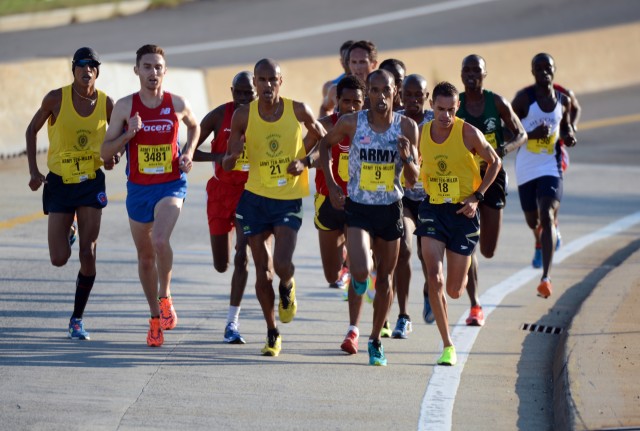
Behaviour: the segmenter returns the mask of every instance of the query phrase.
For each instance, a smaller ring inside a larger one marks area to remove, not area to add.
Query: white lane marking
[[[370,26],[453,10],[485,3],[494,2],[500,0],[454,0],[439,3],[355,19],[300,29],[270,34],[234,39],[175,46],[164,47],[166,54],[171,55],[195,53],[250,46],[286,41],[307,37],[312,37],[324,34]],[[106,61],[131,60],[131,51],[117,53],[102,54],[101,58]]]
[[[459,319],[451,334],[456,349],[458,361],[457,365],[453,367],[435,366],[422,401],[418,426],[419,431],[442,430],[451,430],[453,408],[457,391],[464,366],[481,327],[467,327],[464,313]],[[614,222],[597,231],[582,237],[562,247],[560,251],[554,254],[554,263],[559,263],[597,241],[607,238],[640,223],[640,211]],[[488,290],[480,297],[481,303],[492,304],[483,307],[485,318],[489,316],[507,295],[519,289],[541,274],[540,270],[528,267],[521,270]]]

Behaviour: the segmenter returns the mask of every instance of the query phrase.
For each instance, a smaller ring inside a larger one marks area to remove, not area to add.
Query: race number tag
[[[546,138],[536,139],[529,139],[527,142],[527,150],[533,153],[538,154],[545,154],[550,155],[554,154],[555,150],[555,145],[558,139],[558,130],[554,134]]]
[[[349,154],[347,153],[340,153],[339,155],[338,168],[338,173],[340,177],[344,182],[348,182],[349,180],[349,173],[348,168],[349,158]]]
[[[459,202],[460,196],[459,180],[457,176],[442,176],[438,177],[429,177],[428,188],[428,193],[430,197],[430,202],[435,203],[455,203]]]
[[[361,166],[360,179],[360,189],[368,191],[392,191],[394,187],[395,169],[395,164],[392,163],[378,164],[363,162]]]
[[[243,151],[240,156],[237,160],[233,170],[236,171],[248,172],[249,170],[249,165],[248,156],[246,150],[246,144],[243,148]]]
[[[60,153],[61,166],[63,183],[68,184],[80,183],[87,180],[96,178],[94,160],[94,153],[90,151],[68,151]]]
[[[262,184],[266,187],[281,187],[286,185],[288,181],[287,167],[291,161],[290,156],[280,158],[275,158],[261,161],[259,167]]]
[[[172,173],[172,144],[162,144],[160,145],[138,145],[138,158],[139,172],[145,174],[157,174]]]

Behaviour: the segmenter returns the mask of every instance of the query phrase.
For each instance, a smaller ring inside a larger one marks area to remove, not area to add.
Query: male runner
[[[60,268],[67,263],[71,255],[71,246],[76,238],[75,214],[80,237],[79,246],[80,269],[76,281],[74,308],[69,323],[67,336],[72,339],[89,340],[91,335],[84,329],[83,316],[96,276],[96,250],[101,221],[102,210],[107,204],[104,172],[100,168],[103,164],[99,152],[113,108],[113,100],[95,87],[101,64],[97,52],[88,46],[75,51],[72,62],[73,81],[70,85],[50,91],[44,98],[40,107],[35,114],[26,131],[26,148],[30,173],[29,187],[36,192],[43,184],[43,212],[48,215],[48,241],[51,264]],[[50,172],[45,177],[39,170],[37,164],[37,133],[47,122],[49,145],[47,163]],[[104,167],[111,170],[119,157],[105,158]]]
[[[233,116],[227,153],[223,160],[223,169],[232,170],[246,147],[249,164],[248,180],[236,210],[236,216],[248,240],[256,269],[256,292],[267,326],[267,341],[261,353],[266,356],[278,356],[281,350],[281,337],[276,324],[274,306],[273,271],[280,278],[279,287],[280,299],[278,308],[279,318],[282,323],[292,322],[297,310],[294,274],[295,269],[292,259],[296,244],[297,234],[302,222],[302,197],[309,195],[307,167],[311,164],[303,143],[300,123],[304,124],[309,133],[317,139],[326,133],[314,117],[308,106],[303,103],[284,98],[279,95],[282,78],[279,64],[271,59],[262,59],[254,66],[254,81],[259,99],[237,109]],[[270,243],[271,235],[275,239],[274,249],[272,254]]]
[[[380,333],[390,305],[392,282],[398,255],[400,239],[403,233],[402,214],[402,187],[400,183],[400,175],[404,168],[405,178],[409,184],[415,183],[419,171],[417,163],[417,127],[414,121],[393,112],[393,99],[397,92],[393,76],[385,70],[375,70],[368,76],[368,93],[371,109],[342,116],[334,127],[320,143],[320,156],[332,205],[337,209],[345,209],[347,228],[347,245],[351,275],[351,288],[360,296],[367,290],[373,264],[370,252],[372,248],[377,260],[377,272],[372,329],[369,339],[368,348],[369,364],[385,366],[387,362],[380,338]],[[331,147],[341,142],[346,138],[350,138],[348,198],[334,179],[329,156]]]
[[[172,330],[176,325],[178,319],[172,301],[170,288],[173,262],[173,253],[170,243],[170,237],[177,221],[186,195],[187,187],[186,175],[192,168],[192,157],[199,134],[200,129],[188,103],[183,97],[164,91],[163,80],[167,71],[164,50],[156,45],[145,45],[137,50],[134,71],[140,80],[140,90],[117,101],[101,150],[102,158],[108,159],[125,150],[127,154],[127,193],[126,204],[132,236],[137,250],[139,276],[151,313],[147,342],[149,347],[160,347],[164,341],[163,330]],[[187,140],[181,152],[178,143],[178,127],[181,120],[187,126]]]
[[[242,300],[248,277],[248,269],[247,240],[235,217],[236,208],[248,176],[248,159],[242,156],[232,171],[228,172],[223,169],[221,163],[227,149],[227,143],[230,133],[232,115],[239,106],[243,106],[255,100],[257,96],[253,81],[253,73],[244,71],[239,73],[233,78],[231,87],[232,101],[219,106],[207,114],[200,123],[201,132],[194,155],[194,161],[214,161],[214,174],[207,184],[207,212],[214,267],[219,273],[225,273],[229,266],[231,242],[231,231],[235,228],[236,240],[233,272],[231,282],[230,302],[223,340],[227,343],[236,344],[246,343],[239,331],[239,316]],[[197,149],[212,132],[214,137],[211,143],[211,153],[206,153]]]
[[[428,273],[429,299],[444,346],[443,352],[437,363],[441,365],[455,365],[457,361],[456,351],[450,336],[445,291],[453,299],[459,298],[467,284],[467,273],[471,263],[471,258],[479,237],[478,205],[484,198],[484,194],[497,175],[501,167],[501,160],[479,130],[454,115],[459,107],[458,90],[449,82],[441,82],[434,88],[431,103],[435,119],[422,127],[420,137],[420,151],[422,159],[421,177],[428,195],[419,208],[419,225],[415,232],[421,239],[421,250]],[[480,169],[474,157],[477,153],[487,165],[484,179],[480,175]],[[443,272],[445,253],[447,261],[447,272],[446,279]]]
[[[411,187],[404,187],[403,206],[403,221],[405,229],[400,246],[398,261],[395,273],[395,282],[393,288],[397,295],[399,313],[395,328],[392,333],[393,338],[406,339],[412,330],[412,324],[408,309],[409,291],[412,272],[411,266],[412,244],[413,233],[417,223],[419,205],[426,196],[422,182],[418,181]],[[424,124],[433,119],[433,111],[423,109],[428,98],[427,81],[422,75],[412,74],[405,78],[402,85],[402,98],[404,109],[400,113],[410,118],[416,122],[420,131]],[[427,275],[421,252],[418,253],[425,279],[423,288],[426,311],[423,311],[423,317],[427,323],[433,323],[435,320],[428,301],[428,292],[426,280]],[[418,252],[421,244],[418,240]]]
[[[461,78],[466,91],[459,94],[460,104],[456,116],[479,129],[501,158],[525,144],[527,135],[520,121],[507,100],[501,96],[483,88],[484,79],[487,75],[485,60],[478,55],[472,54],[463,59],[461,69]],[[484,199],[478,206],[480,217],[480,251],[485,258],[492,258],[496,249],[502,222],[502,213],[506,204],[507,188],[507,174],[502,167],[484,195]],[[484,314],[478,296],[478,261],[474,252],[468,274],[467,292],[471,302],[471,310],[465,324],[473,326],[482,326],[484,322]],[[486,166],[479,157],[475,157],[479,164],[481,177],[485,175]],[[511,139],[506,143],[503,134],[503,125],[510,133]]]
[[[350,73],[348,63],[348,54],[350,46],[355,42],[352,40],[346,40],[341,46],[339,51],[340,53],[340,63],[344,71],[341,75],[334,79],[324,83],[322,89],[322,94],[323,98],[319,113],[319,119],[332,114],[337,105],[337,100],[336,87],[338,82],[344,77]]]
[[[537,290],[539,296],[546,298],[552,294],[552,285],[549,277],[556,241],[555,219],[559,209],[563,191],[560,145],[559,138],[570,148],[577,143],[570,118],[571,105],[568,98],[553,88],[553,80],[555,72],[555,62],[549,53],[540,53],[533,57],[531,64],[536,83],[518,92],[513,102],[513,107],[528,134],[527,144],[519,149],[516,158],[516,174],[521,205],[527,224],[532,230],[535,241],[541,243],[543,274]]]

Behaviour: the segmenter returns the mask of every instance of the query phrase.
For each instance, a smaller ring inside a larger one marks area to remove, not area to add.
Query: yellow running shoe
[[[261,351],[263,356],[270,356],[274,357],[278,356],[281,350],[281,337],[279,334],[276,336],[267,336],[266,342],[264,347]]]
[[[281,286],[279,288],[280,298],[278,308],[279,318],[282,323],[287,323],[291,322],[294,318],[296,314],[297,310],[297,304],[295,292],[295,281],[292,277],[292,286],[289,291]]]
[[[454,346],[445,347],[441,356],[436,363],[439,365],[451,366],[456,365],[457,361],[457,355]]]

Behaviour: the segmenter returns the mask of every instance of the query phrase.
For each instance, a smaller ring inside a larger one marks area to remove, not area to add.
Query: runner
[[[249,164],[249,173],[247,182],[236,211],[236,216],[248,240],[256,270],[256,292],[267,326],[267,341],[261,353],[266,356],[278,356],[281,350],[281,336],[276,324],[274,307],[275,293],[272,285],[274,272],[280,278],[279,287],[280,298],[278,308],[281,323],[290,323],[297,313],[296,288],[294,277],[295,266],[292,261],[297,239],[297,234],[302,222],[302,197],[309,195],[308,178],[308,168],[311,163],[303,144],[301,122],[312,136],[317,139],[326,133],[306,104],[279,96],[279,92],[282,81],[280,66],[273,59],[262,59],[256,63],[254,70],[254,81],[259,99],[237,109],[233,116],[227,152],[223,160],[224,170],[232,170],[241,156],[246,145]],[[275,240],[272,254],[270,239],[272,235]]]
[[[484,80],[487,75],[485,59],[473,53],[462,60],[461,77],[465,90],[460,95],[460,107],[455,115],[480,130],[499,156],[503,157],[507,154],[515,151],[526,142],[527,136],[521,123],[507,100],[501,96],[483,88]],[[478,204],[480,219],[480,251],[485,258],[493,258],[497,246],[502,222],[502,216],[506,201],[508,180],[505,170],[501,168],[496,178],[486,191],[483,201]],[[465,324],[473,326],[482,326],[484,322],[484,315],[478,294],[478,260],[474,252],[468,274],[467,292],[471,302],[471,310]],[[479,157],[475,158],[479,164],[481,177],[485,176],[486,166]],[[503,132],[503,125],[510,133],[511,139],[505,143]]]
[[[570,118],[571,105],[568,98],[553,88],[553,80],[555,72],[555,62],[549,54],[541,53],[534,56],[531,63],[535,84],[518,92],[513,102],[513,107],[528,134],[527,145],[519,149],[516,158],[516,174],[521,205],[527,224],[532,230],[536,242],[541,242],[542,266],[543,270],[542,277],[537,289],[538,295],[547,298],[552,294],[552,285],[549,275],[556,243],[555,218],[558,212],[563,192],[563,185],[559,139],[563,139],[566,146],[571,147],[577,143]]]
[[[326,82],[323,85],[322,92],[323,98],[319,113],[319,118],[321,118],[332,114],[337,105],[337,100],[336,87],[338,82],[344,77],[350,73],[348,63],[348,54],[350,46],[355,42],[352,40],[347,40],[340,46],[340,63],[344,71],[341,75],[334,79]]]
[[[347,228],[347,245],[351,275],[351,288],[360,296],[367,290],[373,265],[370,250],[374,251],[377,261],[376,293],[374,302],[373,323],[368,345],[370,365],[386,365],[387,361],[380,338],[380,333],[392,299],[391,286],[398,255],[400,240],[403,234],[402,215],[402,187],[399,179],[404,166],[405,179],[410,185],[416,181],[419,170],[417,164],[417,127],[414,121],[393,112],[393,100],[397,92],[393,76],[385,70],[376,70],[368,76],[368,94],[372,109],[342,116],[334,127],[320,143],[320,156],[332,205],[337,209],[345,209]],[[346,138],[350,139],[348,198],[337,183],[331,170],[329,155],[331,147],[341,142]]]
[[[236,239],[233,274],[231,281],[230,302],[223,340],[227,343],[236,344],[246,343],[239,331],[239,314],[248,276],[247,240],[235,217],[235,211],[248,176],[248,160],[242,156],[232,171],[228,172],[223,169],[221,163],[226,152],[233,112],[240,106],[244,106],[257,98],[253,81],[253,73],[244,71],[237,74],[233,79],[231,89],[232,101],[219,106],[207,114],[200,123],[201,132],[194,155],[194,161],[207,161],[214,162],[214,174],[207,184],[207,211],[214,269],[220,273],[226,272],[229,266],[231,242],[231,232],[235,227]],[[211,143],[211,153],[205,153],[198,148],[212,132],[214,137]]]
[[[418,218],[418,209],[420,204],[426,196],[422,182],[418,181],[411,188],[404,186],[403,207],[403,221],[405,228],[400,248],[393,287],[397,297],[399,309],[399,315],[391,337],[395,338],[406,339],[412,331],[412,322],[408,310],[409,291],[412,274],[411,264],[412,246],[412,239]],[[428,99],[427,81],[423,76],[416,74],[411,74],[404,79],[402,87],[402,101],[405,109],[399,112],[413,120],[418,124],[419,131],[425,124],[433,119],[433,111],[424,109],[425,103]],[[428,299],[428,287],[426,281],[427,274],[420,248],[420,240],[417,241],[418,253],[424,276],[423,288],[425,309],[422,314],[427,323],[433,323],[435,319],[430,307]]]
[[[429,196],[419,206],[419,225],[415,232],[421,239],[421,250],[428,273],[429,299],[444,346],[443,352],[437,363],[441,365],[455,365],[457,361],[456,351],[449,332],[446,293],[455,300],[460,297],[467,283],[467,273],[471,263],[471,258],[479,237],[478,205],[484,198],[484,194],[497,175],[501,167],[501,160],[479,130],[454,115],[459,107],[458,90],[449,82],[441,82],[434,88],[431,103],[436,118],[422,127],[420,137],[420,152],[422,156],[421,178]],[[480,169],[473,155],[478,154],[487,165],[484,179],[480,175]],[[443,270],[445,254],[447,262],[446,280]]]
[[[68,326],[68,339],[89,340],[91,335],[84,329],[83,314],[96,278],[96,250],[101,221],[102,210],[107,204],[107,199],[104,174],[100,167],[110,170],[120,158],[116,155],[105,159],[104,165],[100,158],[100,149],[113,108],[113,100],[95,87],[101,65],[97,52],[88,46],[75,51],[71,66],[73,77],[72,84],[51,91],[44,97],[41,105],[30,122],[26,132],[26,149],[30,174],[29,188],[35,192],[43,185],[43,211],[48,217],[48,243],[51,264],[57,267],[65,266],[71,256],[71,247],[79,233],[79,250],[80,269],[77,275],[74,308]],[[49,145],[47,163],[50,172],[45,177],[39,170],[37,163],[37,133],[47,122]],[[73,219],[77,215],[77,224]]]
[[[138,255],[138,273],[151,313],[147,342],[149,347],[160,347],[164,341],[163,331],[173,329],[178,321],[171,295],[171,282],[173,259],[170,237],[180,214],[187,190],[186,174],[191,170],[193,153],[200,129],[188,103],[183,97],[164,91],[163,80],[167,71],[164,50],[156,45],[145,45],[137,50],[134,71],[140,80],[140,90],[117,101],[101,150],[102,158],[107,159],[126,150],[127,156],[127,193],[126,204],[131,231]],[[180,120],[187,126],[187,136],[185,145],[181,152],[178,143],[178,128]]]
[[[393,102],[393,111],[399,111],[403,109],[402,94],[402,87],[406,72],[406,67],[404,63],[400,60],[394,58],[390,58],[385,60],[380,63],[379,68],[380,69],[386,70],[391,73],[394,77],[396,88],[398,88],[398,92]]]

